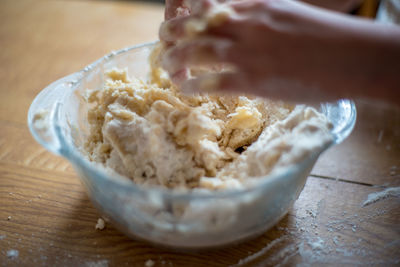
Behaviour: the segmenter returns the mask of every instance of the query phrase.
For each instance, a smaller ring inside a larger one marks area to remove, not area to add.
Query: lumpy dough
[[[310,107],[289,105],[284,103],[246,96],[223,96],[207,94],[188,96],[183,95],[158,71],[153,70],[153,82],[145,82],[134,77],[129,78],[126,70],[112,69],[106,73],[104,88],[88,91],[85,98],[91,107],[87,116],[90,127],[90,134],[84,148],[90,160],[100,163],[124,176],[130,178],[134,183],[146,186],[158,186],[184,189],[203,188],[213,190],[236,188],[242,188],[265,176],[282,170],[288,166],[300,161],[312,152],[320,150],[333,140],[329,130],[331,125],[325,116]]]

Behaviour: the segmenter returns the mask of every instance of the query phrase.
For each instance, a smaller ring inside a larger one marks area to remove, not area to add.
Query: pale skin
[[[358,7],[359,7],[363,0],[300,0],[303,2],[307,3],[324,8],[325,8],[336,11],[343,12],[348,12],[352,11]]]
[[[356,18],[310,5],[289,0],[250,0],[220,1],[234,10],[236,15],[226,18],[223,23],[209,27],[196,36],[186,37],[185,26],[192,18],[202,18],[206,10],[212,7],[212,2],[205,0],[188,0],[185,7],[182,0],[166,0],[166,19],[160,30],[160,39],[169,47],[163,57],[163,66],[170,74],[175,83],[181,86],[183,91],[200,91],[205,84],[212,84],[216,92],[239,93],[247,93],[275,99],[297,102],[329,101],[342,98],[366,98],[375,99],[400,104],[400,26],[382,25],[371,20]],[[190,79],[187,75],[186,68],[201,65],[214,66],[223,63],[233,67],[231,71],[204,75]]]

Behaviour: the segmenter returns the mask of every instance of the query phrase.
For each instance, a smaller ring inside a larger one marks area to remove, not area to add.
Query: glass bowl
[[[307,178],[318,157],[328,146],[314,152],[299,163],[288,168],[279,174],[262,179],[255,187],[238,190],[211,192],[179,192],[157,188],[143,188],[136,185],[128,179],[117,174],[110,175],[103,166],[89,161],[80,150],[89,133],[89,127],[86,118],[88,107],[82,96],[86,89],[102,88],[105,71],[114,67],[128,68],[130,75],[147,81],[149,69],[148,57],[155,43],[150,43],[131,47],[109,54],[86,67],[82,70],[65,77],[51,84],[38,94],[29,109],[28,120],[29,129],[36,140],[48,150],[69,160],[79,175],[93,203],[116,227],[129,236],[142,239],[165,246],[179,248],[206,248],[230,244],[262,233],[278,222],[288,211],[298,197],[304,186]],[[318,108],[328,117],[333,124],[332,132],[335,144],[339,143],[351,133],[356,119],[356,111],[354,103],[348,100],[341,100],[337,102],[321,104]]]

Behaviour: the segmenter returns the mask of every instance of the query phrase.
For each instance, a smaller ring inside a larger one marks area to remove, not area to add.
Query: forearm
[[[352,11],[358,7],[359,7],[362,2],[362,0],[300,0],[303,2],[317,6],[328,9],[336,11],[343,12],[347,13]]]
[[[354,47],[353,61],[358,61],[358,71],[355,71],[353,84],[350,93],[356,97],[365,97],[391,101],[395,103],[400,103],[400,28],[394,27],[389,27],[377,24],[365,25],[367,29],[358,33],[357,40],[360,45]]]
[[[307,77],[311,82],[316,80],[333,93],[340,94],[340,97],[367,97],[400,102],[400,27],[384,25],[365,19],[356,19],[350,16],[325,11],[321,9],[302,9],[301,7],[295,10],[297,19],[305,24],[300,29],[305,39],[310,39],[309,46],[311,67],[315,67],[315,72],[307,72],[311,74],[319,73],[319,77]],[[313,50],[318,52],[313,59]],[[327,69],[317,70],[323,66]]]
[[[342,46],[343,56],[337,57],[338,63],[337,76],[342,75],[342,80],[343,85],[349,84],[342,87],[345,91],[341,92],[348,97],[365,97],[400,102],[400,28],[383,25],[367,21],[361,21],[357,20],[346,24],[344,22],[340,25],[338,39],[336,40],[338,47]],[[351,26],[352,22],[356,25]]]

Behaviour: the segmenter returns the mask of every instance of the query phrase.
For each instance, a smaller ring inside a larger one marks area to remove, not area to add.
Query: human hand
[[[325,101],[344,97],[362,95],[372,85],[377,86],[389,72],[389,85],[393,87],[394,73],[380,70],[375,66],[392,64],[393,52],[397,52],[395,45],[391,45],[381,29],[372,22],[330,12],[307,5],[287,0],[265,0],[229,1],[222,4],[209,0],[188,1],[188,15],[171,19],[164,22],[160,30],[160,40],[175,44],[167,49],[163,59],[163,66],[169,73],[174,82],[181,86],[183,91],[201,91],[213,89],[217,92],[234,92],[247,93],[297,102]],[[193,78],[187,75],[187,68],[202,66],[220,66],[222,63],[229,66],[228,71],[204,74]],[[230,11],[215,19],[215,8]],[[382,60],[376,56],[377,51],[382,55]],[[371,88],[370,95],[376,95]],[[196,7],[190,6],[195,1]]]
[[[299,98],[298,90],[307,85],[296,77],[301,75],[306,76],[311,70],[310,59],[308,54],[312,53],[313,46],[309,47],[313,40],[300,36],[299,29],[291,27],[296,17],[290,11],[292,3],[288,1],[275,1],[271,0],[257,1],[233,1],[222,4],[225,8],[230,8],[233,12],[217,25],[198,26],[202,31],[193,37],[194,33],[187,30],[191,25],[208,19],[205,13],[216,6],[216,2],[205,0],[196,0],[196,6],[190,6],[194,1],[188,1],[189,15],[171,19],[165,22],[160,31],[160,37],[163,41],[176,44],[166,51],[163,61],[163,66],[170,74],[174,82],[182,86],[183,91],[207,91],[213,89],[220,92],[242,92],[268,96],[274,98],[283,98],[291,100]],[[202,75],[193,79],[189,79],[187,68],[203,65],[210,66],[222,63],[229,64],[235,70],[227,72]],[[303,43],[300,47],[308,52],[300,51],[296,45],[300,43],[295,39],[300,39]]]
[[[166,0],[166,2],[165,7],[166,5],[164,16],[166,21],[167,20],[172,19],[178,17],[186,16],[189,15],[189,11],[187,7],[184,4],[184,0]]]

